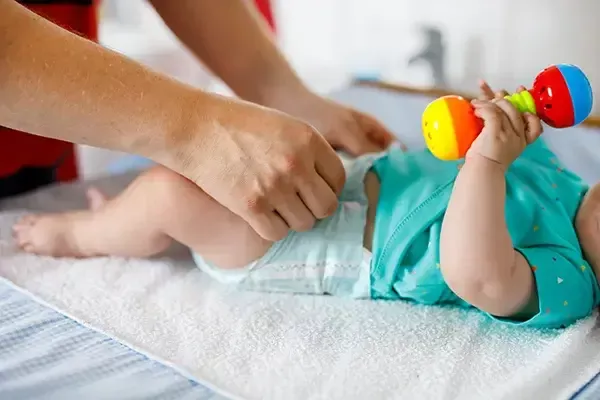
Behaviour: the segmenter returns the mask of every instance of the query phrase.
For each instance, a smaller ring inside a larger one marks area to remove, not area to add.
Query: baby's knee
[[[177,205],[189,198],[190,189],[194,190],[194,200],[198,201],[198,194],[208,197],[195,185],[186,178],[179,174],[163,166],[155,166],[141,174],[136,183],[144,193],[148,200],[157,206],[166,207],[177,207]]]

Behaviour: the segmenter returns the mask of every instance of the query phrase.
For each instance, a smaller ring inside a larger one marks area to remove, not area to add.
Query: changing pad
[[[491,398],[567,398],[594,375],[600,362],[600,336],[594,316],[562,332],[528,330],[503,326],[492,322],[478,313],[446,308],[416,306],[398,302],[353,301],[329,297],[276,295],[235,291],[213,282],[193,266],[186,251],[176,252],[167,257],[151,260],[104,258],[80,260],[39,257],[21,253],[14,248],[9,227],[20,212],[3,212],[0,216],[0,275],[42,301],[77,320],[103,332],[227,396],[248,399],[326,399],[405,398],[464,399]],[[82,184],[49,189],[20,200],[19,204],[28,208],[58,209],[67,207],[70,198],[83,203]],[[123,178],[104,181],[104,187],[122,187]]]
[[[187,251],[179,249],[163,257],[150,260],[106,258],[82,260],[38,257],[18,252],[11,240],[10,225],[22,212],[13,209],[61,210],[84,205],[84,183],[44,189],[25,197],[2,203],[4,211],[0,213],[0,276],[37,299],[90,327],[102,331],[137,350],[172,367],[224,395],[241,399],[420,399],[567,399],[595,375],[600,364],[600,334],[596,314],[563,331],[538,331],[499,325],[479,313],[450,308],[418,306],[400,302],[355,301],[330,297],[281,295],[235,291],[215,283],[194,267]],[[130,175],[103,179],[97,185],[115,194],[131,179]]]

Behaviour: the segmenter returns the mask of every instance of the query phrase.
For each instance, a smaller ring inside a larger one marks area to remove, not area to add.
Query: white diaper
[[[244,268],[224,270],[207,262],[199,254],[194,254],[195,261],[199,268],[221,282],[236,285],[243,289],[276,292],[286,292],[310,294],[327,294],[357,298],[370,298],[370,275],[371,253],[363,248],[363,241],[368,203],[364,188],[364,178],[374,162],[383,154],[362,156],[356,159],[342,158],[346,172],[346,183],[340,197],[338,209],[331,217],[317,222],[312,230],[307,232],[292,232],[284,239],[275,243],[265,255]]]

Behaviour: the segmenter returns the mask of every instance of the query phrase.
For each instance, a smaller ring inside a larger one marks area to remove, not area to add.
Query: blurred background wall
[[[294,64],[308,79],[325,86],[316,76],[323,71],[342,75],[331,79],[337,84],[349,75],[375,73],[386,80],[415,85],[432,85],[433,81],[427,63],[408,64],[408,60],[426,45],[426,36],[421,30],[426,27],[437,29],[441,34],[445,55],[444,67],[449,86],[463,90],[474,90],[477,78],[484,77],[493,83],[511,89],[521,84],[530,84],[537,72],[549,64],[564,62],[578,64],[588,73],[596,88],[600,90],[600,46],[597,41],[600,36],[600,0],[504,0],[500,1],[460,0],[276,0],[276,14],[278,19],[280,43]]]
[[[380,79],[395,83],[419,86],[440,86],[470,92],[475,90],[478,77],[485,77],[495,86],[510,90],[521,84],[530,85],[537,72],[549,64],[565,62],[580,65],[589,76],[596,92],[600,91],[600,46],[597,41],[600,36],[600,0],[594,0],[369,0],[272,0],[277,28],[277,40],[299,74],[317,91],[324,93],[344,87],[354,78]],[[169,31],[145,0],[103,0],[100,34],[101,43],[152,67],[196,86],[226,94],[229,90],[206,71]],[[79,150],[83,177],[92,177],[127,166],[130,159],[120,154],[84,147]],[[600,113],[597,102],[594,111]]]

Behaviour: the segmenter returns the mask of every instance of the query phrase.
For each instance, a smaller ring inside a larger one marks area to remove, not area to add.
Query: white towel
[[[420,399],[567,399],[600,369],[600,330],[595,329],[595,316],[559,333],[510,328],[490,321],[478,313],[434,307],[415,306],[399,302],[353,301],[330,297],[293,296],[238,292],[213,283],[193,266],[186,251],[176,257],[151,260],[108,258],[78,260],[37,257],[17,252],[11,239],[10,226],[19,213],[5,211],[0,214],[0,276],[60,311],[172,367],[227,396],[246,399]],[[56,210],[84,205],[82,184],[48,189],[27,197],[1,203],[4,210],[10,207]],[[119,177],[99,184],[113,194],[122,187],[130,177]]]

